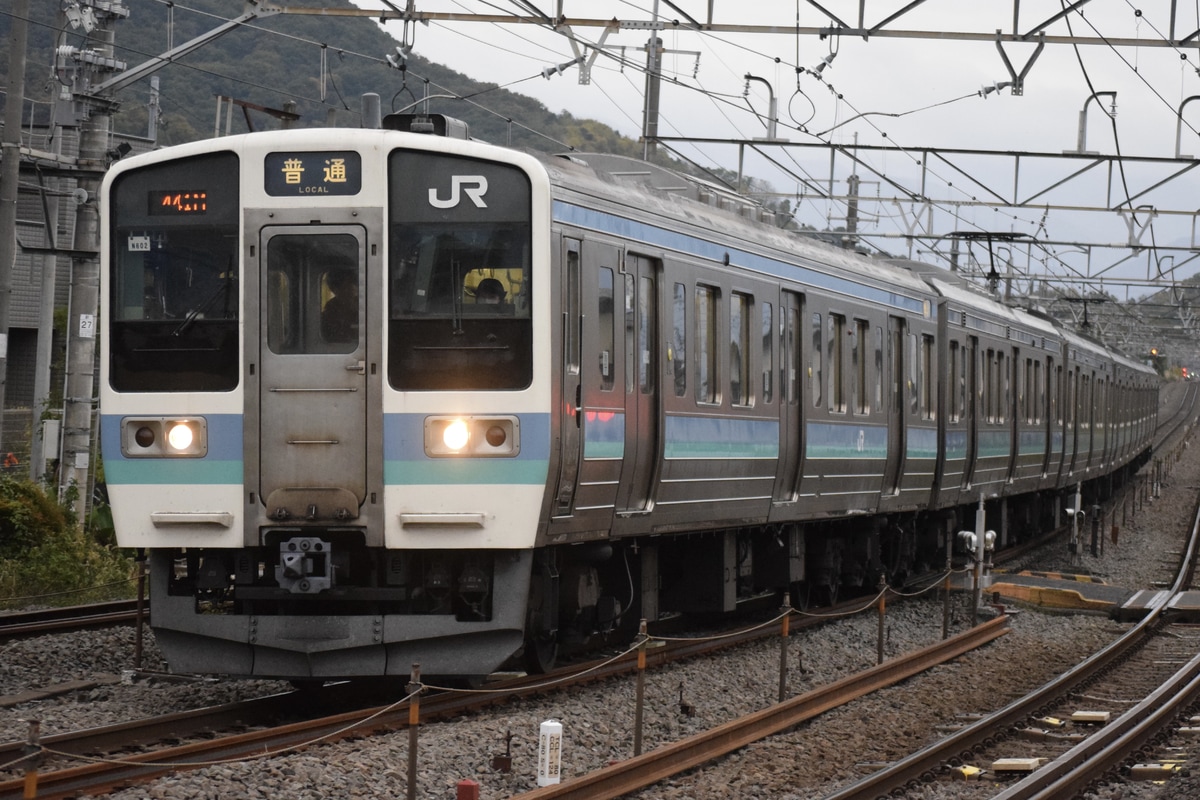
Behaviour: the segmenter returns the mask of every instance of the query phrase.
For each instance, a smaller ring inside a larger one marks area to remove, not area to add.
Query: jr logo
[[[449,199],[443,200],[438,197],[438,191],[435,187],[428,190],[428,197],[430,205],[436,208],[443,209],[454,208],[461,202],[460,191],[468,197],[477,208],[487,208],[484,197],[488,187],[487,179],[480,175],[454,175],[451,179],[451,193]]]

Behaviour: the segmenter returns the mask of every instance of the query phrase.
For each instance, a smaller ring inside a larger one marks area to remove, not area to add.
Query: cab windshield
[[[238,342],[239,269],[238,264],[238,160],[232,153],[220,153],[124,173],[115,183],[111,194],[109,331],[110,383],[116,391],[145,392],[230,391],[237,386],[239,375]]]
[[[481,389],[516,390],[528,387],[532,379],[532,338],[530,254],[530,192],[528,178],[519,169],[501,164],[421,152],[397,151],[390,159],[389,367],[389,382],[395,389],[425,391]]]

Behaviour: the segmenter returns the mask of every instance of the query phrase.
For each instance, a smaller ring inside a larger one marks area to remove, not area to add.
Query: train
[[[1002,545],[1023,540],[1059,521],[1076,492],[1101,497],[1147,458],[1159,404],[1155,371],[1032,310],[1010,307],[946,269],[855,252],[782,228],[768,210],[721,186],[643,161],[603,154],[537,154],[475,141],[461,123],[440,115],[394,114],[369,127],[255,132],[170,147],[115,161],[101,188],[100,429],[104,472],[118,543],[147,555],[152,629],[172,671],[308,681],[421,674],[472,678],[512,664],[542,671],[573,650],[679,614],[722,614],[786,592],[793,605],[824,602],[942,567],[982,503]]]

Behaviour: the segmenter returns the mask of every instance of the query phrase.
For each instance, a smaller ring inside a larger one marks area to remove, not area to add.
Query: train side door
[[[905,356],[906,328],[904,318],[890,316],[888,325],[889,335],[888,384],[890,388],[887,409],[888,444],[882,491],[885,496],[893,496],[899,493],[901,475],[906,454],[905,411],[907,368]]]
[[[801,366],[804,362],[801,349],[801,321],[803,317],[803,296],[784,290],[780,298],[777,328],[779,339],[779,369],[778,398],[780,414],[779,463],[773,496],[776,503],[795,501],[798,494],[805,440],[801,412]]]
[[[366,233],[360,226],[272,226],[263,228],[260,235],[258,355],[258,399],[259,493],[268,516],[276,520],[341,521],[357,518],[366,493],[367,473],[366,437],[367,401],[365,299],[360,289],[365,279]]]
[[[625,349],[623,341],[624,317],[624,276],[619,270],[621,251],[610,243],[585,238],[580,244],[580,277],[579,281],[581,346],[579,373],[576,380],[578,387],[579,458],[572,507],[568,511],[560,501],[556,512],[558,516],[588,517],[588,525],[604,526],[614,512],[625,456]],[[560,485],[560,500],[565,487]],[[564,401],[568,390],[564,384]]]
[[[618,277],[623,280],[625,397],[625,433],[624,458],[619,485],[616,509],[618,513],[632,514],[649,510],[656,465],[660,447],[657,344],[659,340],[657,288],[657,261],[627,253],[625,272]]]
[[[555,502],[554,516],[569,516],[572,512],[579,471],[582,444],[581,427],[582,391],[580,370],[582,327],[580,288],[581,252],[579,239],[562,239],[562,307],[561,320],[562,358],[561,399],[559,404],[560,458],[558,485]]]

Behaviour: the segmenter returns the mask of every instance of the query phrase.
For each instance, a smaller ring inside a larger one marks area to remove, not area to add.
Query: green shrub
[[[31,481],[0,477],[0,559],[19,558],[56,532],[65,530],[73,524],[67,511],[43,491],[41,487]]]
[[[69,510],[33,482],[0,477],[0,604],[11,606],[54,604],[64,605],[130,596],[133,590],[134,561],[128,554],[97,541],[80,529]]]

